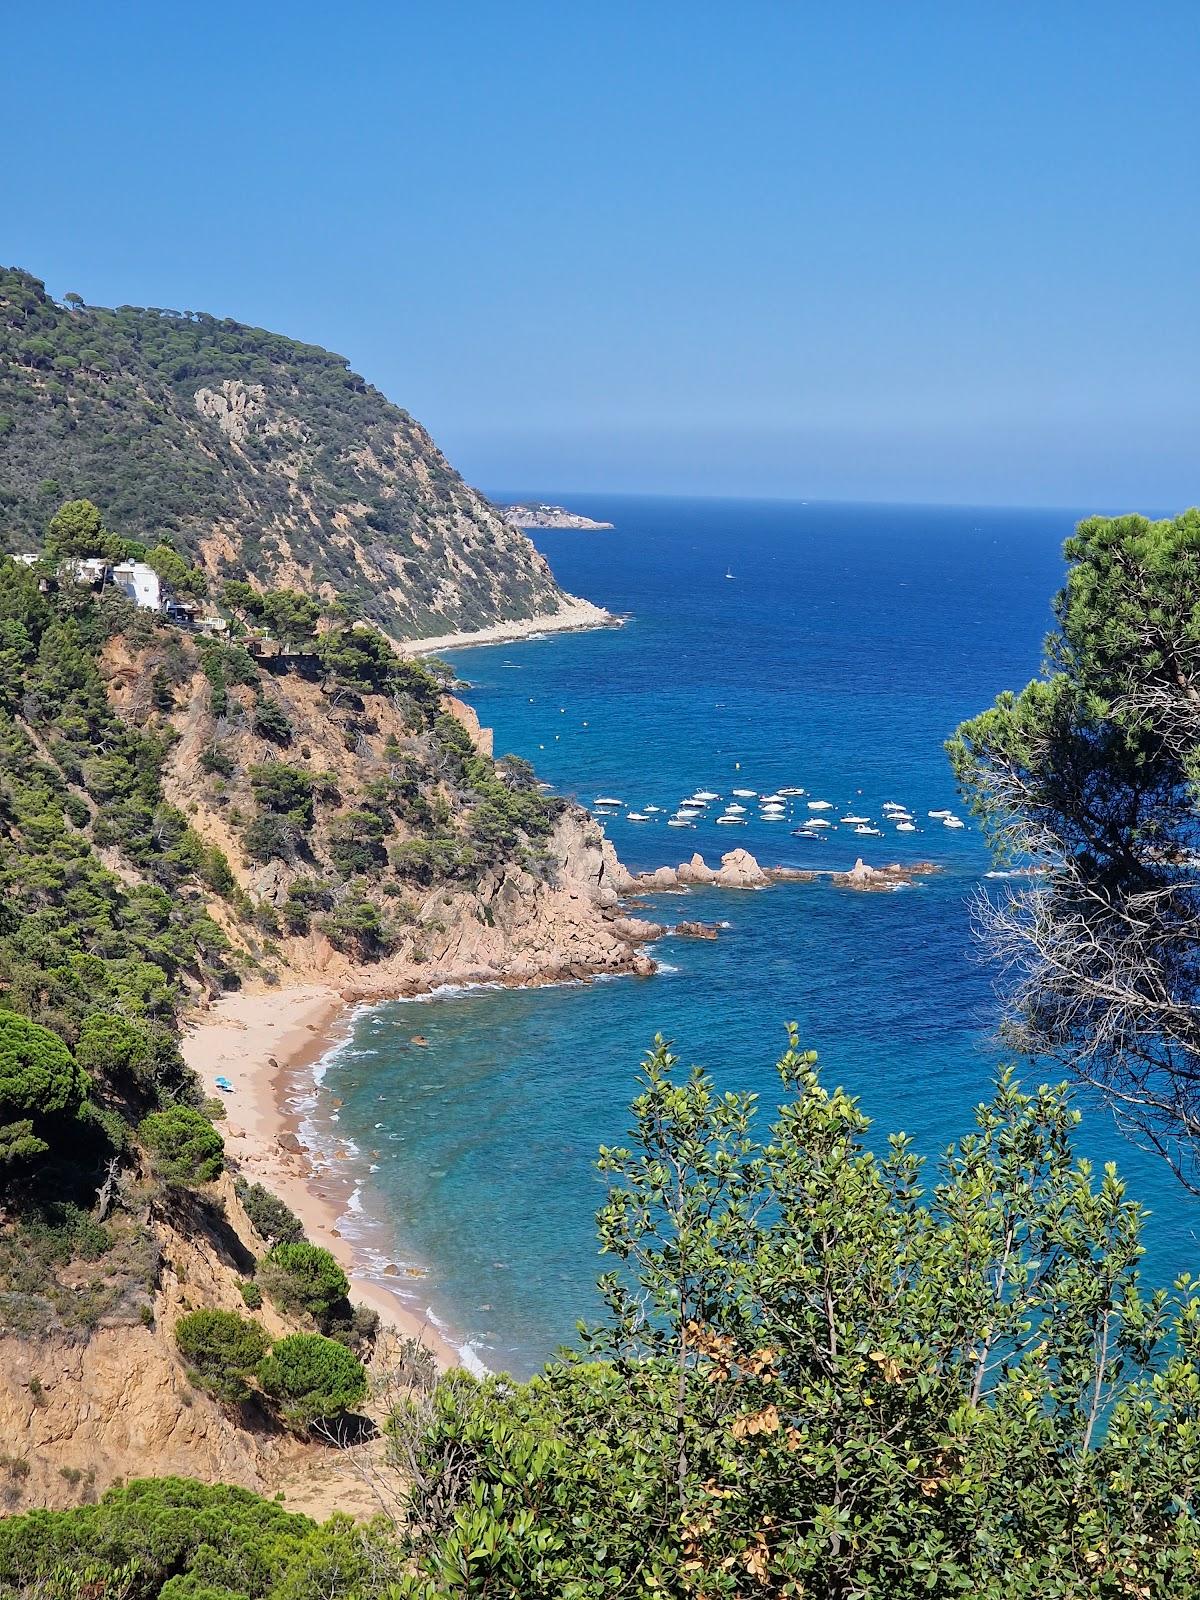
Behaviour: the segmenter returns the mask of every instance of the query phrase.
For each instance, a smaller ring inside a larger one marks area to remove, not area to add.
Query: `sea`
[[[819,879],[751,892],[707,890],[646,901],[642,914],[670,924],[687,917],[721,924],[715,942],[668,937],[654,947],[658,975],[524,991],[476,989],[362,1009],[322,1064],[305,1110],[307,1136],[358,1178],[342,1230],[462,1350],[468,1365],[526,1376],[600,1314],[594,1215],[605,1193],[595,1165],[598,1146],[622,1141],[643,1055],[661,1034],[685,1066],[701,1063],[721,1087],[756,1091],[765,1128],[781,1089],[774,1067],[792,1021],[828,1079],[859,1096],[878,1146],[903,1129],[930,1160],[967,1132],[1005,1054],[997,1038],[998,975],[974,932],[979,892],[1004,886],[953,782],[943,743],[961,721],[1038,674],[1075,512],[537,494],[614,525],[612,531],[535,533],[561,584],[624,617],[622,626],[464,650],[450,656],[499,752],[526,756],[555,791],[590,805],[602,795],[624,802],[604,824],[621,858],[635,871],[746,847],[764,864],[835,869],[929,859],[942,870],[899,892],[858,895]],[[1147,1209],[1145,1279],[1159,1285],[1200,1266],[1200,1209],[1159,1161],[1126,1138],[1103,1108],[1082,1098],[1078,1151],[1098,1165],[1113,1160]],[[749,796],[744,827],[715,824],[739,787],[763,796],[789,787],[781,820],[768,820]],[[680,800],[702,790],[721,796],[690,829],[666,826]],[[915,832],[883,822],[885,803],[909,808]],[[858,836],[842,815],[870,816],[883,836]],[[801,838],[792,831],[818,815],[835,825]],[[927,814],[947,809],[967,822],[958,830]],[[1028,1085],[1046,1073],[1024,1062]]]

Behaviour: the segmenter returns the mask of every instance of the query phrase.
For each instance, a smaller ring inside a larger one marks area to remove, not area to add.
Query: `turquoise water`
[[[351,1143],[370,1166],[357,1200],[376,1251],[424,1270],[412,1293],[488,1366],[528,1373],[595,1308],[595,1148],[622,1135],[638,1062],[657,1031],[728,1085],[758,1090],[772,1106],[785,1021],[794,1020],[830,1075],[858,1092],[880,1135],[902,1127],[930,1154],[964,1130],[996,1067],[994,976],[973,944],[969,904],[990,864],[977,831],[948,832],[926,811],[958,805],[941,743],[960,720],[1037,673],[1071,513],[569,497],[573,507],[614,520],[615,532],[537,535],[565,587],[632,617],[623,628],[460,652],[452,658],[497,746],[529,757],[561,793],[671,807],[696,789],[805,787],[786,825],[752,819],[744,829],[701,823],[693,832],[614,819],[607,831],[634,869],[745,846],[764,862],[832,867],[930,857],[945,869],[909,891],[863,897],[815,883],[741,894],[706,891],[656,902],[660,915],[728,922],[717,943],[664,940],[660,976],[532,992],[476,992],[366,1011],[329,1064],[312,1131]],[[1079,1146],[1094,1159],[1118,1159],[1135,1193],[1153,1208],[1146,1270],[1157,1282],[1197,1264],[1195,1209],[1159,1162],[1128,1144],[1101,1110],[1088,1108]],[[811,797],[879,819],[885,800],[910,806],[922,832],[861,839],[844,827],[811,842],[790,833]]]

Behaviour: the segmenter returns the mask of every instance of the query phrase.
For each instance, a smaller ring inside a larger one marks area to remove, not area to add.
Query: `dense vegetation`
[[[174,1212],[224,1171],[223,1143],[176,1044],[181,1007],[238,983],[242,972],[278,968],[280,939],[322,932],[358,959],[386,953],[403,937],[415,948],[426,933],[406,895],[411,886],[471,887],[488,868],[514,860],[536,866],[558,805],[542,800],[521,763],[502,768],[476,754],[442,706],[442,680],[423,665],[398,656],[378,632],[287,590],[261,593],[235,584],[225,603],[235,634],[252,624],[292,653],[265,667],[239,642],[205,640],[137,611],[116,592],[54,582],[53,566],[28,567],[0,557],[0,1318],[24,1333],[146,1317],[159,1264],[145,1205]],[[315,1288],[272,1264],[248,1295],[270,1294],[346,1345],[370,1339],[372,1321],[347,1304],[344,1281],[318,1307]],[[188,810],[225,816],[243,861],[231,861],[167,795],[173,756],[189,719],[206,718],[213,736],[183,780],[200,798]],[[58,557],[122,556],[132,547],[91,504],[71,501],[51,517],[45,539]],[[250,1214],[268,1246],[299,1247],[297,1223],[275,1199],[250,1187]],[[336,747],[355,754],[339,778],[315,761],[307,739],[332,732]],[[368,739],[382,706],[401,733],[373,759]],[[268,868],[272,899],[246,891],[234,868]]]
[[[89,307],[73,294],[56,303],[37,279],[17,269],[0,269],[0,550],[40,549],[47,520],[62,500],[89,498],[127,535],[153,547],[166,537],[189,565],[204,560],[211,571],[262,582],[300,570],[313,590],[323,584],[394,633],[429,634],[552,610],[561,595],[542,559],[446,462],[423,429],[330,352],[225,318],[159,309]]]
[[[472,1596],[531,1600],[780,1595],[872,1600],[1188,1597],[1200,1586],[1200,1282],[1182,1281],[1173,1295],[1144,1292],[1137,1275],[1143,1215],[1111,1168],[1098,1177],[1070,1151],[1076,1116],[1060,1088],[1023,1093],[1007,1074],[967,1135],[928,1173],[901,1135],[876,1154],[856,1102],[828,1088],[794,1043],[778,1065],[786,1099],[765,1138],[757,1133],[754,1097],[719,1093],[701,1071],[682,1077],[661,1043],[647,1061],[628,1147],[602,1152],[612,1187],[599,1219],[601,1243],[620,1268],[602,1282],[610,1316],[586,1335],[584,1355],[559,1359],[529,1384],[464,1375],[411,1384],[394,1405],[378,1488],[395,1521],[354,1532],[336,1520],[319,1531],[260,1502],[169,1482],[112,1491],[98,1507],[0,1523],[0,1578],[27,1595],[76,1556],[92,1562],[96,1595],[411,1600]],[[260,1335],[230,1314],[190,1320],[183,1334],[201,1380],[239,1397],[255,1378],[297,1426],[361,1400],[361,1373],[348,1352],[315,1334],[282,1339],[265,1358]],[[228,1539],[214,1537],[213,1505],[229,1508]],[[334,1548],[342,1565],[333,1585],[327,1563]]]

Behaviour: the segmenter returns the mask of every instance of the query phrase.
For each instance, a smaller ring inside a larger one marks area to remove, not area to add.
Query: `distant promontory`
[[[546,529],[584,531],[612,529],[614,525],[610,522],[596,520],[570,511],[562,506],[533,502],[504,506],[499,508],[506,521],[514,527],[525,530],[534,529]]]

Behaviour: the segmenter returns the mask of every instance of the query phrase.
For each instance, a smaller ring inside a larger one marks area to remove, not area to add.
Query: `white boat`
[[[783,822],[788,820],[786,813],[779,811],[768,811],[762,813],[759,820],[763,822]]]
[[[667,826],[677,828],[694,827],[694,822],[688,819],[678,816],[667,819]]]
[[[855,827],[854,831],[856,835],[882,837],[882,831],[872,826],[860,825]]]
[[[871,820],[869,817],[851,814],[840,817],[841,824],[868,824]]]
[[[828,810],[833,808],[832,803],[824,800],[807,801],[807,808],[814,811],[821,811]]]
[[[602,797],[594,798],[593,805],[601,807],[619,807],[624,804],[623,800],[612,797]]]
[[[792,830],[793,837],[816,839],[822,836],[810,827],[803,827]]]
[[[793,787],[780,787],[778,793],[784,796],[798,796],[802,795],[807,791],[802,787]]]
[[[730,569],[727,569],[725,575],[724,575],[727,580],[733,580],[735,576]]]
[[[965,826],[964,822],[955,816],[951,815],[943,818],[943,826],[952,829],[960,829]]]
[[[692,798],[707,803],[719,799],[719,795],[710,791],[696,791]]]
[[[632,811],[627,814],[626,820],[632,822],[645,822],[649,820],[648,816],[640,812]]]
[[[656,805],[650,804],[645,807],[645,812],[649,814],[661,812],[661,808]]]
[[[881,810],[885,812],[898,811],[908,811],[907,807],[894,802],[886,802],[881,805]]]
[[[828,828],[832,826],[830,822],[823,818],[814,818],[808,820],[807,827],[812,828]]]
[[[941,820],[949,817],[954,814],[948,809],[940,809],[938,810],[931,810],[927,812],[928,817]]]
[[[757,792],[746,788],[734,788],[731,793],[738,798],[757,798]]]
[[[760,797],[760,803],[766,805],[786,805],[787,798],[782,792],[776,792],[771,794]]]
[[[717,825],[746,825],[743,817],[728,814],[724,814],[716,818]]]
[[[896,832],[908,832],[917,831],[915,825],[910,821],[904,821],[897,824]]]
[[[732,803],[726,807],[726,815],[733,816],[737,816],[745,814],[747,808],[741,804]]]
[[[765,805],[760,808],[760,815],[765,816],[781,816],[786,814],[786,808],[782,805]]]

